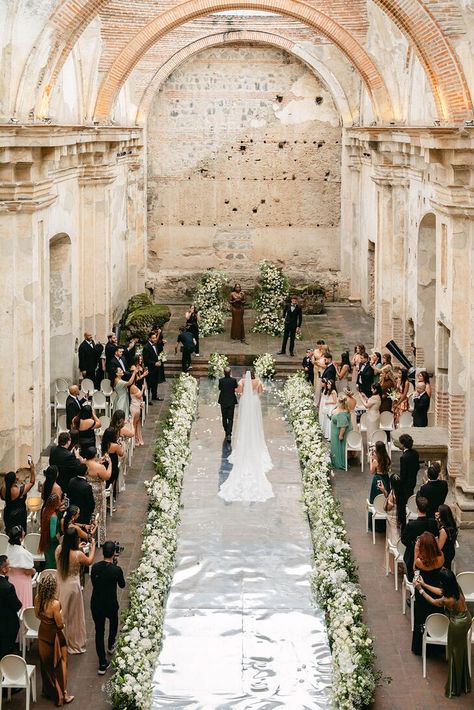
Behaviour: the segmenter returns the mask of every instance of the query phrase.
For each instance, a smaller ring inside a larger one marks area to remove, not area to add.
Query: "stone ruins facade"
[[[279,259],[296,279],[307,275],[338,284],[338,296],[350,298],[375,316],[375,342],[380,350],[391,337],[408,349],[415,344],[418,364],[435,373],[435,418],[449,433],[449,468],[463,521],[474,524],[474,358],[470,348],[474,340],[474,178],[473,174],[474,6],[473,0],[270,0],[156,0],[6,0],[0,4],[0,233],[2,248],[2,303],[0,332],[13,364],[0,373],[0,470],[18,466],[31,450],[35,460],[50,438],[50,387],[56,377],[73,375],[70,355],[86,327],[102,339],[132,294],[148,286],[161,298],[177,295],[205,266],[216,265],[250,280],[260,256]]]

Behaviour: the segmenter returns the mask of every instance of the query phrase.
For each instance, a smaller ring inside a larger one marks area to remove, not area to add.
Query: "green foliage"
[[[129,313],[126,317],[124,324],[123,331],[126,337],[135,335],[145,342],[151,329],[156,323],[161,328],[164,324],[170,320],[171,312],[168,306],[164,305],[150,303],[139,307]]]

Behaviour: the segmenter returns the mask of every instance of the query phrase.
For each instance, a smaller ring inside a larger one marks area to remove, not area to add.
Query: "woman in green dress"
[[[351,417],[348,409],[346,396],[343,392],[338,395],[338,402],[336,407],[333,411],[331,415],[331,463],[334,468],[346,470],[346,459],[345,459],[347,435],[352,430]]]
[[[472,617],[468,610],[464,596],[457,582],[456,577],[452,571],[443,569],[439,574],[439,580],[440,588],[431,586],[425,583],[421,577],[414,585],[423,598],[434,606],[444,608],[445,612],[449,619],[447,643],[448,677],[445,689],[445,694],[448,698],[459,696],[462,692],[467,693],[471,691],[471,681],[468,663],[468,653],[470,649],[467,644],[467,635],[472,623]],[[426,590],[442,598],[435,599]]]
[[[45,558],[45,569],[56,569],[56,563],[55,552],[60,540],[61,533],[58,515],[61,505],[61,498],[56,494],[51,494],[48,498],[43,507],[41,518],[41,534],[38,548],[39,552],[44,554]]]
[[[122,410],[125,415],[125,419],[129,419],[130,415],[130,409],[129,405],[130,399],[128,390],[134,382],[137,374],[136,369],[132,374],[129,380],[123,380],[124,371],[119,367],[116,371],[114,383],[114,389],[116,396],[112,407],[113,411]]]

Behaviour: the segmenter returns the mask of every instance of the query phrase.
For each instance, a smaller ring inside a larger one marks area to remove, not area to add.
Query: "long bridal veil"
[[[234,450],[228,460],[233,466],[227,479],[222,485],[218,495],[227,501],[257,501],[261,502],[273,497],[272,487],[265,475],[273,466],[264,437],[263,420],[259,394],[253,390],[250,372],[247,371],[242,395],[239,406],[235,444]]]

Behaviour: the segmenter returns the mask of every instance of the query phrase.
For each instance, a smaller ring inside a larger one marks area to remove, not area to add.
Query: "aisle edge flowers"
[[[161,645],[166,601],[174,573],[180,499],[184,472],[190,457],[189,435],[196,414],[198,388],[197,379],[182,373],[173,386],[173,393],[168,415],[155,446],[154,459],[156,473],[150,481],[145,483],[149,499],[147,518],[143,534],[142,555],[138,568],[129,576],[129,604],[113,661],[115,673],[111,682],[114,706],[123,710],[144,710],[150,708],[153,675]]]
[[[310,524],[314,558],[312,589],[318,604],[325,612],[327,630],[332,654],[332,701],[335,708],[346,710],[365,707],[372,702],[380,675],[375,668],[375,655],[368,628],[363,621],[363,598],[359,584],[358,573],[347,536],[339,503],[334,498],[330,483],[332,472],[328,447],[318,422],[313,401],[313,390],[299,373],[288,378],[283,391],[283,398],[288,418],[293,429],[302,469],[304,501]]]
[[[264,353],[254,359],[253,364],[254,369],[256,377],[260,379],[271,379],[275,374],[276,369],[276,365],[274,357],[269,353]]]

